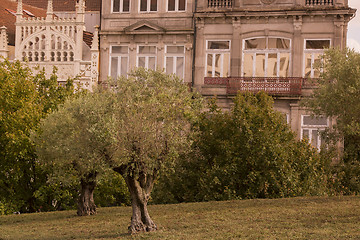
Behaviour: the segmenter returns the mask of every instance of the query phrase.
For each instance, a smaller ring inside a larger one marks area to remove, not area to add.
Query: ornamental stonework
[[[275,0],[259,0],[264,4],[271,4],[275,2]]]

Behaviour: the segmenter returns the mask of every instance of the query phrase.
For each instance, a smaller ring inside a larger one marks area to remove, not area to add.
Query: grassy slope
[[[266,200],[250,200],[219,202],[193,203],[170,205],[157,205],[149,207],[150,212],[160,231],[132,236],[127,234],[127,227],[129,223],[132,209],[128,207],[108,208],[99,208],[97,216],[81,217],[75,216],[75,211],[0,216],[0,239],[350,239],[360,239],[360,197],[339,197],[325,198],[310,197],[301,198]]]

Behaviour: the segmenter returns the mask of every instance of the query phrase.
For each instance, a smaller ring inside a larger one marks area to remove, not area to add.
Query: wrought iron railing
[[[232,6],[232,0],[208,0],[208,7],[215,8],[231,8]]]
[[[313,6],[328,5],[333,5],[333,0],[306,0],[306,5]]]
[[[301,95],[302,89],[305,83],[306,82],[304,78],[296,77],[275,77],[271,78],[259,77],[229,77],[225,78],[215,77],[204,77],[204,84],[209,85],[225,85],[227,89],[227,94],[235,94],[240,91],[241,92],[251,92],[255,93],[258,92],[263,91],[271,95]]]

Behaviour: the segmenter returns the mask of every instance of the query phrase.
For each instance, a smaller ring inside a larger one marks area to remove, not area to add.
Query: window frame
[[[171,57],[176,60],[174,61],[173,62],[173,70],[172,74],[174,74],[179,77],[179,78],[184,80],[185,72],[185,64],[186,60],[185,55],[186,50],[184,45],[165,45],[164,62],[164,66],[165,72],[167,72],[166,65],[167,57]],[[183,68],[182,75],[183,76],[179,76],[176,71],[176,65],[178,56],[179,57],[183,57],[183,65],[182,70]],[[181,56],[180,53],[169,53],[168,54],[167,49],[169,46],[172,47],[183,47],[184,50]]]
[[[139,57],[145,57],[145,64],[144,68],[148,69],[152,69],[148,67],[149,63],[149,59],[150,57],[154,57],[155,61],[155,65],[153,70],[156,70],[157,66],[157,46],[155,45],[143,45],[139,44],[141,45],[137,45],[136,58],[136,66],[138,69],[139,65]],[[140,55],[139,51],[140,47],[143,47],[141,46],[148,47],[155,47],[155,52],[154,54],[150,56],[149,54],[145,54],[141,53]]]
[[[131,0],[129,0],[129,11],[123,11],[124,0],[111,0],[111,13],[130,13],[131,7]],[[114,1],[119,1],[119,11],[114,11]]]
[[[332,41],[331,38],[306,38],[304,39],[303,48],[303,66],[302,71],[303,69],[303,74],[302,74],[305,79],[306,75],[305,77],[306,71],[306,54],[309,53],[311,54],[311,69],[310,78],[314,78],[315,70],[317,70],[313,68],[313,64],[315,63],[315,54],[320,54],[320,55],[324,54],[325,48],[321,49],[308,49],[306,48],[306,44],[308,40],[319,41],[325,41],[323,40],[329,41],[329,47],[333,46],[332,45]]]
[[[123,76],[127,76],[129,71],[130,56],[129,51],[129,46],[127,45],[110,45],[109,52],[109,69],[108,76],[113,77],[111,76],[112,66],[112,59],[113,57],[117,57],[118,59],[117,73],[118,77]],[[121,74],[121,62],[123,57],[127,57],[127,63],[126,74],[124,75]],[[112,53],[113,47],[127,47],[127,53]]]
[[[156,9],[155,11],[151,11],[151,1],[153,0],[146,0],[147,4],[147,10],[145,11],[141,11],[141,1],[143,0],[138,0],[138,12],[141,13],[151,13],[158,12],[158,10],[159,0],[156,0]]]
[[[281,53],[285,53],[289,54],[289,66],[287,76],[291,76],[292,72],[292,40],[291,38],[276,36],[257,36],[259,37],[254,37],[244,38],[242,44],[242,51],[241,72],[241,76],[244,77],[257,77],[272,78],[274,77],[269,77],[267,76],[268,70],[268,59],[269,54],[276,54],[277,56],[277,76],[274,78],[278,78],[280,77],[280,73]],[[269,38],[282,39],[290,40],[289,41],[289,49],[271,48],[268,47],[269,43]],[[245,49],[246,45],[246,40],[250,40],[252,39],[266,39],[266,44],[265,42],[266,48],[264,49]],[[256,76],[256,55],[258,54],[265,54],[265,63],[264,76]],[[244,76],[244,68],[245,54],[248,54],[246,53],[251,54],[251,52],[253,57],[252,70],[252,76]]]
[[[187,0],[183,0],[185,1],[185,9],[183,10],[179,10],[179,1],[181,0],[175,0],[175,10],[171,10],[171,12],[169,9],[169,1],[171,0],[166,0],[166,12],[170,12],[171,13],[176,12],[186,12],[187,8]]]
[[[205,44],[206,49],[205,54],[205,77],[208,77],[207,63],[208,59],[208,54],[212,54],[213,56],[217,54],[220,54],[221,56],[222,61],[221,62],[221,67],[220,77],[228,77],[230,76],[231,66],[231,40],[229,39],[208,39],[210,40],[206,40],[206,46]],[[209,49],[209,42],[229,42],[229,48],[227,49]],[[224,53],[225,54],[228,53],[229,55],[229,60],[228,58],[229,65],[227,70],[228,74],[228,76],[223,76],[224,71],[223,66]],[[216,77],[215,74],[215,58],[213,57],[212,68],[212,72],[211,77]]]
[[[319,118],[321,117],[326,118],[326,125],[304,125],[304,117],[312,117],[312,116],[308,114],[303,114],[305,115],[301,115],[301,126],[300,139],[303,140],[304,138],[303,130],[308,130],[309,132],[309,134],[308,143],[313,146],[312,143],[312,132],[313,130],[317,130],[319,134],[318,133],[317,140],[317,145],[316,147],[320,152],[322,144],[321,131],[325,131],[328,127],[329,129],[329,118],[326,117],[322,115],[318,116],[314,116],[314,118]]]

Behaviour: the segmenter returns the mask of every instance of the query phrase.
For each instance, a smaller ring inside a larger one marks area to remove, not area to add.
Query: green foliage
[[[64,87],[58,85],[55,73],[48,80],[45,76],[44,70],[35,75],[28,67],[24,67],[20,62],[11,63],[6,60],[0,63],[0,171],[0,201],[3,207],[5,206],[12,210],[27,212],[36,211],[38,204],[36,199],[33,194],[44,182],[46,178],[46,174],[39,168],[34,147],[29,135],[36,130],[40,119],[44,117],[66,98],[73,94],[74,89],[70,80]],[[3,204],[11,201],[13,204]]]
[[[47,211],[66,210],[75,209],[76,205],[76,202],[78,194],[77,188],[75,184],[71,185],[65,185],[61,183],[57,183],[53,182],[54,183],[48,183],[44,184],[35,192],[35,196],[38,202],[39,207],[37,211]]]
[[[328,133],[328,137],[334,142],[344,141],[344,150],[341,161],[334,169],[335,180],[335,185],[340,193],[360,193],[360,181],[359,177],[360,169],[360,79],[360,54],[352,50],[347,49],[343,50],[335,49],[329,49],[324,54],[322,66],[323,70],[318,81],[318,87],[314,91],[312,95],[302,103],[316,114],[331,117],[336,120],[336,124]]]
[[[83,94],[79,97],[68,100],[57,110],[41,121],[39,134],[34,138],[40,163],[53,172],[50,179],[52,183],[60,182],[66,186],[78,185],[80,181],[86,180],[89,175],[105,177],[99,180],[98,192],[95,192],[95,201],[102,206],[110,206],[118,204],[129,204],[128,192],[124,185],[124,179],[110,175],[109,169],[121,166],[133,169],[132,175],[151,173],[161,168],[163,162],[175,159],[179,149],[186,150],[188,145],[188,134],[190,130],[189,119],[196,119],[195,109],[200,110],[198,100],[192,98],[193,94],[189,92],[187,87],[178,78],[156,71],[139,69],[128,78],[122,78],[110,83],[105,87],[101,87],[92,93]],[[120,184],[114,189],[114,184]]]
[[[101,207],[122,206],[126,206],[130,205],[130,198],[128,190],[125,182],[122,176],[118,174],[113,171],[107,173],[103,178],[99,179],[98,183],[94,192],[94,200],[97,206]]]
[[[312,96],[305,101],[306,106],[310,108],[316,115],[324,114],[330,117],[336,117],[337,121],[337,126],[336,130],[343,134],[355,135],[356,136],[360,135],[360,98],[358,97],[360,94],[360,54],[352,50],[328,49],[323,56],[323,62],[322,66],[323,70],[318,81],[318,88],[315,89]]]
[[[50,183],[61,183],[67,186],[79,186],[80,182],[95,181],[97,175],[105,172],[110,167],[106,162],[107,155],[106,151],[113,145],[114,140],[111,132],[113,129],[113,104],[111,96],[99,91],[92,93],[82,94],[76,98],[68,99],[58,110],[53,112],[46,118],[41,121],[39,134],[34,137],[40,164],[51,171],[50,179]]]
[[[139,68],[135,71],[127,78],[120,78],[113,82],[109,83],[113,91],[116,107],[115,115],[116,123],[116,147],[113,153],[113,166],[125,166],[134,169],[133,174],[137,175],[140,171],[145,174],[151,174],[161,168],[164,162],[175,160],[180,151],[188,151],[189,147],[188,135],[191,134],[189,122],[195,121],[202,106],[201,99],[195,94],[189,91],[188,87],[182,81],[174,75],[167,75],[160,71],[154,71],[150,69]]]
[[[299,196],[309,194],[322,194],[326,193],[327,167],[329,163],[322,160],[316,150],[305,141],[298,142],[293,133],[285,123],[281,114],[273,110],[273,99],[264,93],[260,93],[255,96],[251,94],[239,95],[235,98],[233,107],[230,112],[221,112],[213,101],[210,105],[210,111],[203,114],[199,126],[200,132],[193,145],[193,151],[185,157],[176,168],[173,176],[163,173],[156,190],[159,197],[153,200],[161,203],[163,197],[168,202],[222,200],[244,198],[267,198]],[[167,196],[166,189],[170,189],[172,196]]]

